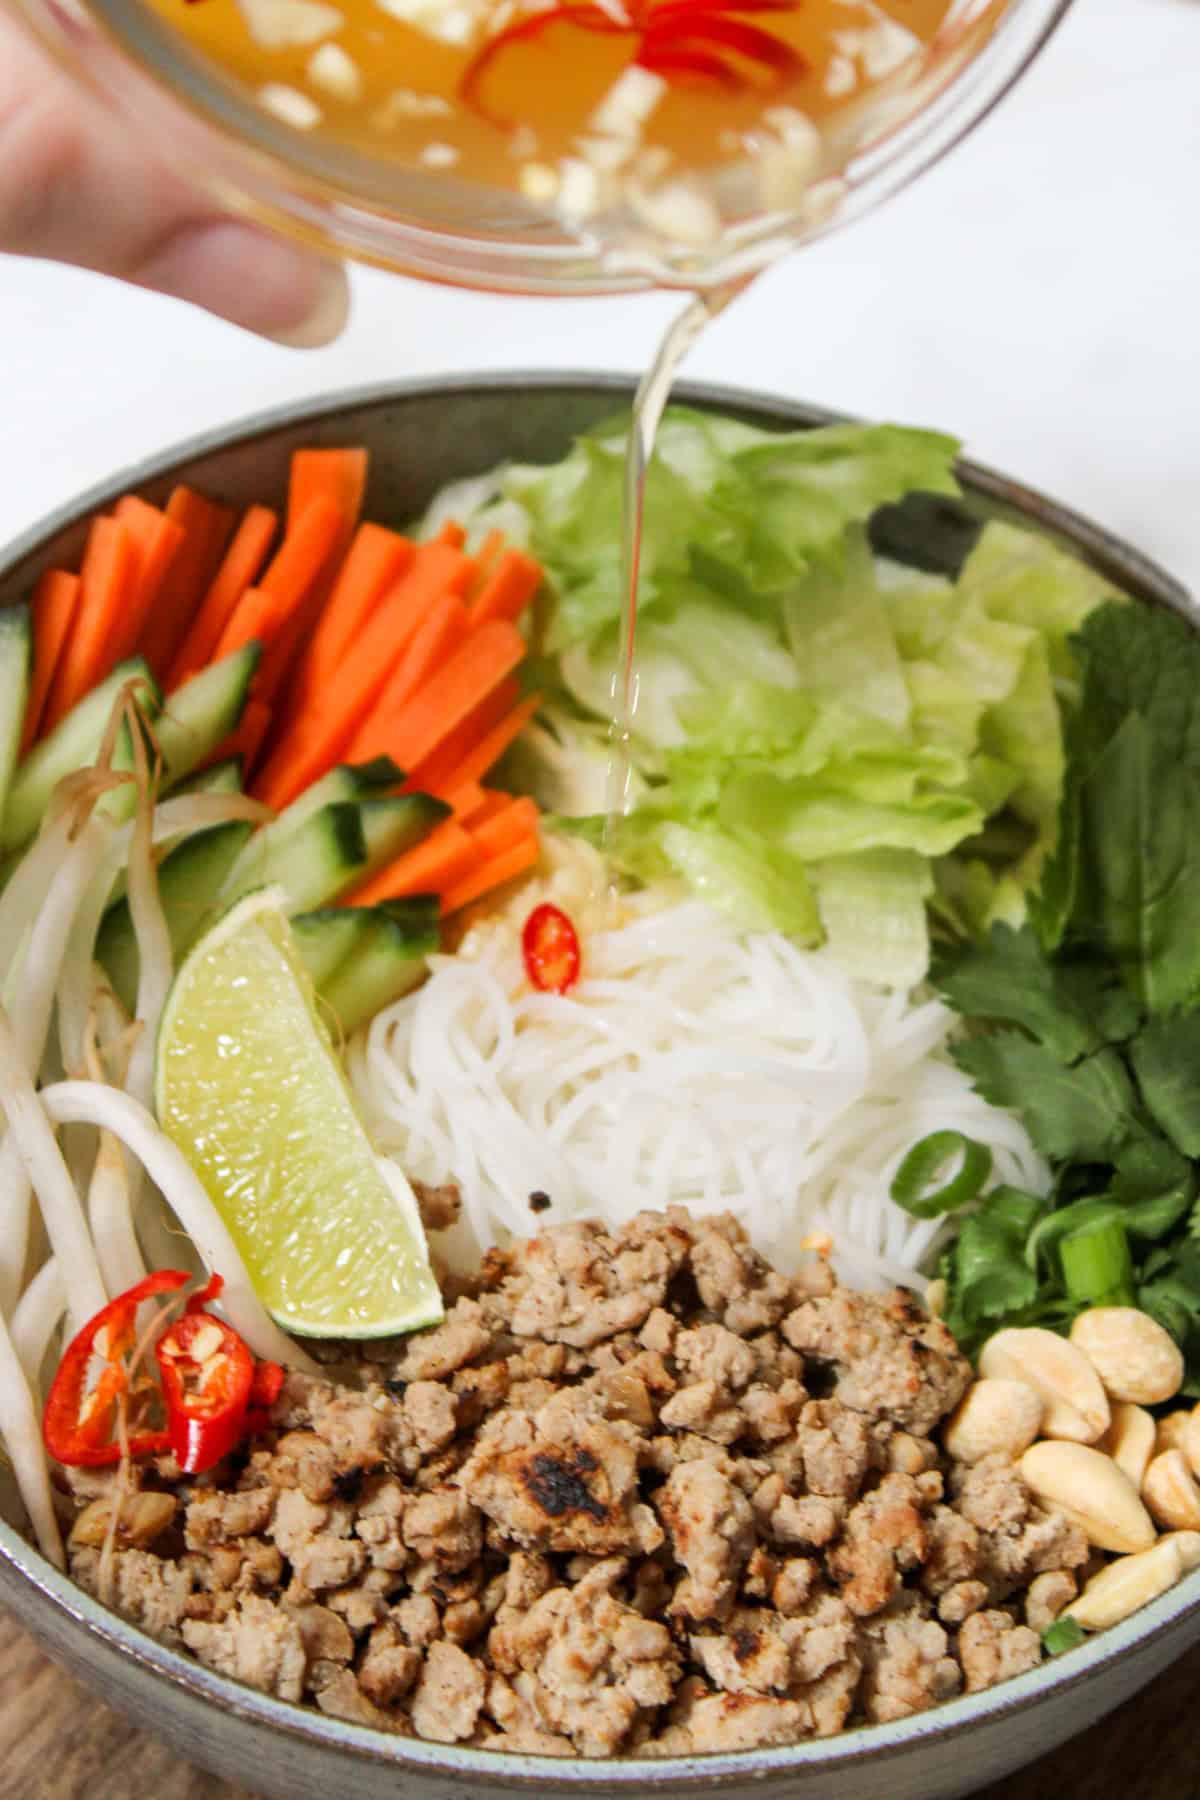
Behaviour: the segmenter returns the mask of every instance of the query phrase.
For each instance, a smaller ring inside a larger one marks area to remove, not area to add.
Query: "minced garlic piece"
[[[327,42],[314,51],[307,64],[307,76],[313,84],[341,100],[352,103],[360,97],[362,90],[362,77],[358,65],[340,45]]]
[[[284,123],[298,130],[311,130],[320,123],[323,115],[320,107],[308,96],[298,90],[282,84],[268,82],[258,90],[258,99],[260,104]]]
[[[339,30],[345,21],[340,10],[319,0],[239,0],[248,29],[257,44],[268,50],[301,48],[316,44]]]

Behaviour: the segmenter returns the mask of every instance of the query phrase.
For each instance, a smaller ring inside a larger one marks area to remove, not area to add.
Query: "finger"
[[[222,214],[161,163],[96,102],[76,89],[12,23],[0,17],[0,250],[68,262],[192,302],[243,327],[291,345],[311,346],[328,342],[340,332],[348,312],[348,287],[342,267]]]

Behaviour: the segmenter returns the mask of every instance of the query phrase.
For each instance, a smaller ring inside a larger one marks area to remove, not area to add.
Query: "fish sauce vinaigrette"
[[[203,57],[287,125],[397,168],[396,197],[436,212],[439,189],[449,218],[469,219],[472,190],[485,228],[518,238],[558,223],[653,279],[655,265],[697,286],[744,240],[808,207],[834,209],[839,172],[871,136],[886,106],[894,109],[922,79],[953,0],[147,0]],[[507,212],[496,213],[497,196],[513,197]],[[985,10],[1001,0],[965,0]]]

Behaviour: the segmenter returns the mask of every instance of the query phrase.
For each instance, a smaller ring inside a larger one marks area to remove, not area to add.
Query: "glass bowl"
[[[692,248],[614,258],[593,234],[516,195],[438,173],[410,169],[281,123],[199,54],[142,0],[6,0],[24,15],[61,62],[159,147],[164,158],[229,207],[327,251],[432,280],[497,292],[554,295],[612,293],[653,286],[695,290],[715,279],[714,267]],[[997,103],[1050,35],[1070,0],[955,0],[938,33],[895,94],[872,107],[868,138],[846,142],[838,161],[789,213],[776,213],[742,229],[721,259],[721,284],[748,276],[788,249],[856,216],[900,188],[944,154]]]

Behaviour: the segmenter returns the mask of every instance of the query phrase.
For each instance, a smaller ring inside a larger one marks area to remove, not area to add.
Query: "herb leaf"
[[[1050,1050],[1011,1031],[965,1041],[954,1048],[954,1060],[974,1079],[976,1087],[991,1103],[1019,1110],[1031,1139],[1042,1154],[1053,1160],[1110,1163],[1135,1124],[1135,1094],[1119,1055],[1109,1048],[1067,1067]]]
[[[1082,789],[1082,899],[1088,910],[1082,922],[1090,935],[1116,963],[1127,985],[1154,1012],[1191,1002],[1200,991],[1200,790],[1195,782],[1181,781],[1178,765],[1169,757],[1151,719],[1136,713],[1129,716],[1097,760]]]
[[[1187,1157],[1200,1157],[1200,1011],[1189,1014],[1155,1018],[1145,1025],[1130,1045],[1130,1058],[1146,1108],[1175,1147]]]
[[[996,923],[985,943],[952,951],[942,948],[935,956],[931,976],[948,1002],[966,1017],[1018,1024],[1063,1062],[1072,1062],[1101,1046],[1102,1041],[1071,983],[1064,981],[1031,932]]]

